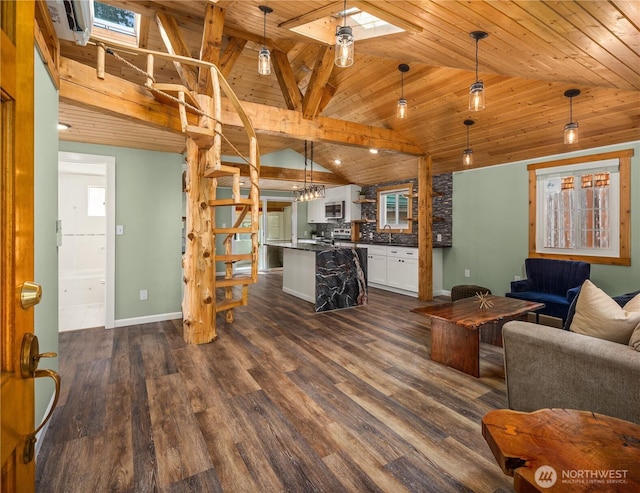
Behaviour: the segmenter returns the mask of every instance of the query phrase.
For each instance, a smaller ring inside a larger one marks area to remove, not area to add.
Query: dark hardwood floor
[[[479,492],[512,491],[511,480],[501,472],[481,434],[480,418],[490,409],[506,407],[502,349],[481,343],[481,378],[475,378],[429,360],[429,333],[425,317],[408,312],[425,302],[370,288],[368,306],[315,314],[311,304],[283,293],[281,272],[260,275],[259,283],[250,288],[249,305],[235,310],[235,323],[226,325],[223,315],[218,316],[218,340],[208,345],[194,346],[183,343],[180,320],[105,330],[100,328],[60,333],[60,367],[63,391],[37,459],[37,492],[262,492]]]

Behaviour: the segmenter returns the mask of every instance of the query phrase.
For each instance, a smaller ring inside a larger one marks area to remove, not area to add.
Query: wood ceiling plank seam
[[[582,55],[578,53],[565,43],[564,39],[546,23],[532,17],[525,12],[518,23],[529,30],[531,36],[539,37],[558,50],[560,56],[552,56],[552,64],[555,68],[556,73],[560,68],[564,74],[571,73],[571,77],[564,77],[565,82],[570,82],[581,83],[594,86],[612,87],[613,85],[609,80],[599,74],[589,70],[588,63],[589,56]],[[506,15],[509,11],[502,3],[498,3],[493,7],[503,11]],[[558,80],[558,76],[546,76],[544,80]],[[545,50],[545,45],[539,43],[540,49]],[[582,75],[585,70],[592,76]],[[531,78],[537,73],[532,73],[527,78]],[[516,7],[520,8],[518,3]],[[558,66],[562,63],[562,67]]]
[[[505,6],[498,2],[472,2],[468,5],[451,5],[444,3],[437,6],[439,11],[447,10],[452,19],[465,12],[464,18],[482,20],[481,22],[476,22],[476,26],[496,26],[500,31],[500,37],[490,36],[490,40],[481,43],[479,53],[480,64],[483,71],[509,76],[514,76],[534,79],[540,77],[540,71],[535,67],[528,66],[527,61],[535,60],[546,67],[558,66],[558,62],[552,53],[548,53],[549,46],[537,42],[538,35],[526,26],[522,25],[509,17],[505,12],[508,6],[518,7],[511,2],[505,2]],[[492,52],[504,53],[509,52],[514,46],[518,47],[517,65],[523,68],[506,73],[501,67],[505,61],[503,57],[493,57]],[[537,6],[527,4],[528,14],[533,16]],[[529,49],[529,44],[539,49],[545,55],[540,55],[537,50]],[[470,51],[475,54],[474,44],[471,44]],[[528,40],[526,45],[521,42],[524,36]],[[563,63],[572,64],[570,57],[568,61],[563,59]],[[573,68],[582,70],[585,68],[578,65]],[[559,43],[553,46],[563,47],[563,43]],[[471,24],[468,29],[474,30]],[[553,80],[558,80],[556,76]]]
[[[465,61],[465,65],[444,64],[446,66],[455,67],[471,71],[475,71],[475,46],[473,40],[467,36],[460,37],[462,27],[459,20],[463,18],[466,22],[465,32],[482,29],[484,25],[494,26],[494,31],[498,29],[509,38],[504,41],[490,35],[491,45],[507,51],[518,45],[519,37],[511,32],[508,28],[498,22],[499,20],[506,21],[500,16],[496,19],[494,13],[490,11],[486,2],[471,2],[472,5],[448,5],[448,3],[435,3],[431,12],[432,19],[427,20],[432,28],[428,31],[438,33],[438,45],[445,44],[456,48],[457,57]],[[514,73],[506,73],[498,67],[504,60],[498,60],[495,67],[490,66],[487,61],[490,54],[489,48],[485,46],[489,41],[480,43],[479,58],[480,64],[483,70],[498,74],[509,76],[522,76],[522,74]],[[511,23],[510,28],[517,32],[521,27],[516,24]],[[526,66],[524,61],[525,57],[521,56],[516,62],[521,65]],[[522,72],[530,73],[530,69]],[[477,9],[483,8],[482,13]]]
[[[585,8],[582,1],[578,5],[580,10],[569,15],[566,9],[562,4],[554,7],[557,12],[571,20],[575,27],[581,26],[580,31],[588,36],[607,53],[630,70],[632,78],[638,83],[640,89],[640,60],[637,53],[619,39],[614,33],[609,25],[605,24],[598,18],[592,15],[591,11]],[[636,61],[634,66],[631,61]],[[635,36],[640,39],[640,35]]]
[[[640,56],[640,37],[637,30],[640,29],[640,4],[634,0],[634,5],[635,9],[634,16],[628,15],[617,8],[616,2],[597,2],[581,3],[580,6],[595,18],[599,19],[601,23],[605,26],[630,49],[638,56]],[[636,26],[632,21],[633,17],[638,21]]]
[[[536,11],[541,16],[544,10],[546,21],[540,18],[541,21],[551,23],[564,40],[566,44],[570,44],[590,58],[594,59],[602,64],[586,68],[608,80],[613,87],[619,88],[632,87],[640,90],[640,83],[635,72],[631,71],[626,64],[610,56],[606,49],[581,31],[558,10],[545,2],[541,2],[540,9]]]

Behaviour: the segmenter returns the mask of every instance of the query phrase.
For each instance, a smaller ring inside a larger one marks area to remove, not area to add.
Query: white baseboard
[[[123,327],[127,326],[171,320],[178,319],[182,319],[182,312],[175,312],[171,313],[159,314],[154,315],[122,319],[115,320],[114,327]]]

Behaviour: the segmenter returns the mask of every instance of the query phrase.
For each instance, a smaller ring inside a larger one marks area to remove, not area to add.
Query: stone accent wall
[[[432,181],[432,225],[433,247],[452,247],[452,202],[453,182],[451,172],[433,176]],[[399,184],[412,183],[414,192],[417,195],[417,179],[413,179],[361,187],[366,199],[376,200],[372,203],[361,203],[361,210],[362,218],[377,219],[377,194],[378,188]],[[384,243],[388,241],[388,233],[378,233],[376,221],[368,223],[360,223],[361,239],[366,242]],[[407,234],[393,233],[392,243],[414,247],[418,246],[417,222],[414,222],[413,234]],[[331,232],[336,228],[341,228],[351,225],[340,222],[341,223],[319,224],[315,225],[317,236],[331,236]],[[413,208],[413,217],[418,218],[418,202],[415,198],[412,202]]]

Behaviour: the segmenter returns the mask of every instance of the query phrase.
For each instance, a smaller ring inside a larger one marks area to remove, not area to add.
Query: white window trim
[[[544,254],[571,254],[604,257],[618,257],[620,253],[620,221],[618,204],[620,203],[620,171],[618,158],[587,163],[562,166],[558,167],[536,169],[536,176],[537,183],[536,190],[537,195],[536,206],[536,252]],[[611,205],[609,210],[610,238],[610,247],[606,249],[602,248],[553,248],[544,246],[544,240],[546,231],[545,210],[546,203],[545,198],[545,189],[540,184],[550,178],[559,177],[564,177],[574,174],[584,174],[590,172],[610,172],[609,199]]]

